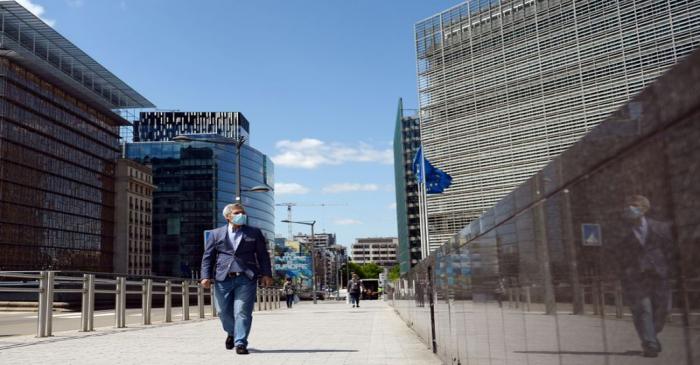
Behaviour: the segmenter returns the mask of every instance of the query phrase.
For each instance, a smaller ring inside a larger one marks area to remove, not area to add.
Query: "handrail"
[[[200,319],[205,319],[205,295],[209,294],[211,307],[211,317],[217,317],[214,289],[206,289],[195,279],[152,276],[128,276],[123,274],[71,271],[0,271],[0,278],[29,279],[20,283],[0,280],[0,293],[38,293],[37,337],[45,337],[52,336],[53,302],[56,293],[64,293],[81,294],[81,320],[80,331],[85,332],[94,331],[95,294],[114,294],[115,328],[126,328],[126,295],[141,295],[142,325],[151,325],[152,298],[155,294],[163,297],[165,313],[165,322],[172,322],[172,295],[179,295],[182,300],[182,321],[190,320],[190,299],[193,295],[197,297],[198,314]],[[279,288],[258,288],[257,293],[258,305],[257,310],[269,310],[281,308]],[[157,291],[153,287],[163,288]]]

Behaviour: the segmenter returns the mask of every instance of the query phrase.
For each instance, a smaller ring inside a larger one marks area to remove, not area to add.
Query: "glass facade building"
[[[46,269],[100,271],[112,271],[114,238],[115,160],[119,155],[118,127],[127,123],[112,109],[153,106],[148,101],[51,28],[15,2],[2,1],[0,5],[2,24],[0,39],[4,51],[0,61],[0,253],[0,270],[31,270]]]
[[[445,193],[427,196],[430,248],[435,249],[582,136],[700,44],[700,3],[695,1],[470,0],[415,24],[421,135],[426,156],[433,164],[453,176],[452,185]]]
[[[420,145],[420,132],[419,119],[415,116],[404,116],[403,102],[400,98],[395,126],[393,147],[394,151],[394,165],[398,243],[398,259],[401,273],[406,272],[423,258],[421,243],[421,234],[418,184],[412,169],[412,162]]]
[[[242,113],[238,112],[191,112],[170,111],[166,112],[141,112],[138,119],[133,122],[133,142],[154,141],[168,141],[177,135],[192,134],[216,134],[228,138],[249,137],[249,123]]]
[[[203,231],[227,224],[222,215],[223,209],[226,205],[235,201],[236,187],[236,146],[200,141],[189,142],[174,142],[170,141],[129,143],[125,146],[125,157],[152,166],[154,183],[157,187],[153,197],[153,272],[157,275],[189,277],[198,275],[203,251]],[[249,225],[260,228],[267,239],[271,250],[274,240],[274,196],[272,191],[264,193],[245,192],[246,188],[261,185],[274,186],[274,165],[269,157],[246,144],[241,147],[241,161],[242,203],[246,208]],[[217,135],[189,135],[193,138],[222,139]]]

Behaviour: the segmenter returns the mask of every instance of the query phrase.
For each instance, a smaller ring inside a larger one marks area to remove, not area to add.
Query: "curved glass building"
[[[226,205],[235,201],[236,187],[236,147],[232,144],[221,144],[231,140],[215,134],[188,135],[194,140],[189,142],[166,141],[130,143],[125,146],[125,157],[153,167],[153,182],[157,187],[153,197],[153,273],[157,275],[190,277],[198,275],[203,248],[203,231],[227,224],[221,213]],[[241,165],[242,201],[249,217],[249,225],[260,228],[267,239],[270,248],[274,239],[274,192],[245,192],[251,187],[261,185],[274,186],[274,165],[268,156],[246,144],[241,147]],[[196,139],[214,140],[219,143],[214,143]]]

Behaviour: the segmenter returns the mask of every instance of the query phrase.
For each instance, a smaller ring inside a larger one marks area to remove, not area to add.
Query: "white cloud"
[[[45,9],[43,6],[35,3],[30,0],[17,0],[17,3],[25,8],[34,15],[38,17],[48,25],[54,27],[56,23],[55,20],[49,19],[44,17]]]
[[[393,151],[389,148],[385,149],[377,148],[361,141],[356,146],[350,146],[339,143],[327,143],[317,139],[309,138],[305,138],[298,141],[282,140],[277,142],[276,147],[280,153],[272,158],[275,163],[280,166],[313,169],[323,165],[339,165],[348,162],[364,162],[388,164],[393,164]]]
[[[344,219],[338,219],[334,220],[334,223],[338,225],[355,225],[362,224],[362,222],[358,220],[346,218]]]
[[[395,202],[390,204],[386,207],[391,210],[397,209],[396,208],[397,206]]]
[[[296,183],[275,183],[274,189],[275,191],[275,195],[297,195],[306,194],[309,192],[308,188]]]
[[[347,192],[370,191],[375,191],[379,190],[379,186],[376,184],[369,184],[347,183],[341,183],[337,184],[334,184],[327,186],[322,189],[324,193],[338,193]]]

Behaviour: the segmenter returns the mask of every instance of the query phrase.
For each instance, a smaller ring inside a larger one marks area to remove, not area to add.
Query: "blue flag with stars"
[[[452,177],[448,174],[432,165],[423,155],[422,147],[421,145],[416,153],[413,162],[413,171],[416,176],[419,183],[425,182],[426,192],[428,194],[437,194],[442,192],[451,185]],[[425,175],[423,172],[423,167],[425,167]]]

